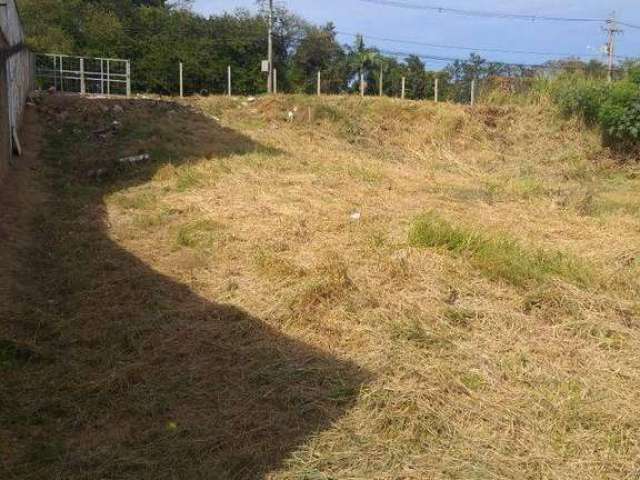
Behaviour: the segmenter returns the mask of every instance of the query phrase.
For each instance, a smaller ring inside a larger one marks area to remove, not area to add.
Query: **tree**
[[[374,49],[367,48],[362,35],[358,35],[354,43],[353,47],[351,47],[348,55],[349,59],[348,62],[352,70],[352,77],[357,76],[359,84],[360,95],[364,96],[368,85],[372,83],[368,81],[371,73],[370,71],[371,67],[375,65],[378,57],[378,52]]]
[[[323,92],[338,93],[346,88],[348,75],[345,52],[337,41],[335,27],[331,22],[322,27],[309,26],[305,29],[305,33],[292,57],[291,66],[293,72],[292,79],[297,86],[298,92],[313,93],[316,87],[317,72],[322,72]]]
[[[415,99],[422,99],[427,98],[427,86],[425,70],[425,65],[420,58],[414,55],[411,55],[405,60],[407,73],[407,80],[408,88],[407,90],[408,98]]]

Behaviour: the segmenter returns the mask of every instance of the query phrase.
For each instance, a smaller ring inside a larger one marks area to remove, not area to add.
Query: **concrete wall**
[[[10,149],[5,148],[7,130],[9,133],[9,144],[11,145],[12,132],[19,132],[26,100],[33,86],[33,62],[31,54],[24,44],[25,37],[18,10],[16,6],[15,0],[6,0],[8,5],[0,7],[0,95],[4,98],[0,103],[0,122],[5,124],[0,127],[0,170],[9,163],[10,155]]]
[[[9,113],[8,96],[4,93],[8,92],[8,87],[6,69],[6,64],[9,62],[0,61],[0,181],[2,179],[7,170],[9,161],[11,157],[11,149],[10,128]],[[0,35],[0,51],[7,48],[8,46],[1,32]]]

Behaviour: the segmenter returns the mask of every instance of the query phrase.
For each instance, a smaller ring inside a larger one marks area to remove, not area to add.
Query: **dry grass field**
[[[43,131],[41,162],[22,174],[35,193],[12,207],[31,220],[28,228],[3,227],[13,267],[0,277],[0,381],[0,455],[6,479],[268,479],[272,480],[469,479],[640,479],[640,170],[637,163],[623,163],[600,145],[598,133],[561,119],[545,104],[479,108],[386,99],[286,96],[259,99],[197,98],[179,103],[155,100],[92,100],[54,96],[40,99],[27,129]],[[149,152],[151,162],[114,167],[114,159]]]

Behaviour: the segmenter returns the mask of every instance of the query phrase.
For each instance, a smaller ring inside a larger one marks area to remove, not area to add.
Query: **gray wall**
[[[32,55],[24,45],[24,33],[18,11],[14,0],[7,0],[7,6],[0,7],[0,50],[5,53],[0,55],[0,96],[4,98],[0,103],[0,131],[0,171],[6,168],[10,158],[11,131],[19,132],[26,100],[33,86],[33,68]],[[7,131],[9,136],[9,148],[6,148]]]

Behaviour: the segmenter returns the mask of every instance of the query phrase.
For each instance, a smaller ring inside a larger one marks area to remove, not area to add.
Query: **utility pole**
[[[607,34],[607,43],[605,47],[608,58],[608,82],[611,83],[613,78],[613,74],[615,53],[615,35],[624,32],[618,28],[617,23],[615,19],[615,13],[612,13],[610,17],[607,20],[604,29]]]
[[[273,31],[273,0],[269,0],[268,27],[268,83],[267,88],[269,94],[273,92]]]

